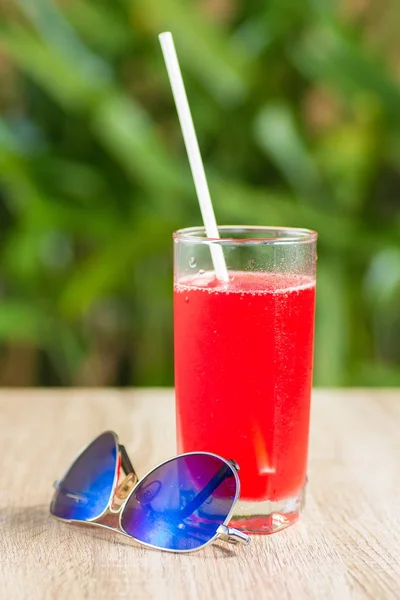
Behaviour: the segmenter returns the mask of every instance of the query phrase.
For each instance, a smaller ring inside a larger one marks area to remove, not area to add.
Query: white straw
[[[185,89],[172,35],[169,31],[159,34],[160,42],[173,94],[192,173],[207,237],[212,238],[219,238],[219,234],[200,151]],[[218,279],[224,281],[229,281],[228,273],[223,251],[220,245],[210,243],[210,249],[215,272]]]

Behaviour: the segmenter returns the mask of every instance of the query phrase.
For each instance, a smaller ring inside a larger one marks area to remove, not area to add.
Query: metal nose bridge
[[[138,479],[135,473],[131,473],[124,478],[117,488],[115,493],[115,497],[120,500],[125,500],[136,483],[137,483]]]
[[[121,512],[124,508],[125,502],[124,502],[137,482],[138,479],[135,473],[131,473],[126,476],[118,486],[116,490],[112,501],[105,513],[99,518],[95,520],[96,524],[100,525],[123,534],[127,535],[121,528],[119,521]]]

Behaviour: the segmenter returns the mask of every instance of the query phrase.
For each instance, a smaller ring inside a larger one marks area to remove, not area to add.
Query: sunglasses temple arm
[[[216,474],[199,494],[180,512],[180,518],[182,520],[191,514],[210,496],[226,477],[230,476],[231,470],[228,466],[223,466]],[[239,530],[221,524],[218,529],[218,533],[221,540],[234,545],[239,544],[247,545],[250,541],[249,535]]]
[[[214,476],[209,482],[186,506],[180,513],[180,518],[183,519],[187,517],[197,510],[205,501],[226,478],[231,475],[232,471],[230,467],[224,465]]]
[[[124,446],[123,445],[119,445],[119,449],[121,456],[121,465],[125,475],[128,475],[133,474],[135,477],[138,481],[138,477],[130,460],[126,450]]]

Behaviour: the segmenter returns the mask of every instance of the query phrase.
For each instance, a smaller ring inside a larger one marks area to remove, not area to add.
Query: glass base
[[[305,502],[305,485],[296,496],[276,501],[252,501],[240,500],[236,505],[234,514],[230,523],[231,526],[250,534],[270,534],[281,530],[296,522],[299,518]]]

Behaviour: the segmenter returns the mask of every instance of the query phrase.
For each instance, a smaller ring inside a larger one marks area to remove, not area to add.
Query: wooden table
[[[111,532],[65,525],[50,518],[48,512],[53,480],[63,472],[78,449],[102,430],[114,429],[126,446],[140,475],[175,452],[173,394],[170,390],[107,391],[60,390],[11,391],[3,390],[0,397],[0,598],[16,600],[110,599],[205,600],[297,600],[364,599],[383,600],[400,598],[400,401],[399,391],[343,390],[314,392],[307,508],[300,523],[273,536],[253,537],[250,546],[233,548],[226,545],[215,545],[192,555],[175,555],[138,547]]]

